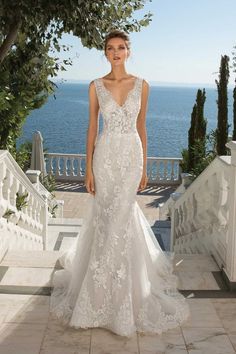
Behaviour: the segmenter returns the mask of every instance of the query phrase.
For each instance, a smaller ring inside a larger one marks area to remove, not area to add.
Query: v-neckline
[[[130,94],[135,90],[138,79],[138,77],[135,77],[133,88],[130,90],[129,90],[125,100],[123,104],[121,105],[116,101],[112,93],[109,89],[107,89],[104,83],[102,78],[99,78],[105,91],[107,91],[111,98],[114,102],[119,108],[123,108],[125,105],[128,99]]]

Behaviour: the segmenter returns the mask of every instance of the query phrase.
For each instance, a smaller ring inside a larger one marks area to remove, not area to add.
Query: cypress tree
[[[226,55],[223,56],[221,56],[221,61],[219,77],[219,81],[215,80],[217,85],[218,93],[218,100],[216,101],[218,106],[218,119],[216,133],[216,138],[217,140],[216,145],[217,155],[227,155],[227,149],[225,145],[228,139],[228,97],[227,88],[229,77],[229,57]]]
[[[235,85],[233,92],[233,131],[232,140],[235,141],[236,141],[236,87]]]
[[[195,135],[196,127],[195,129],[197,117],[197,108],[196,104],[194,104],[191,116],[191,123],[190,128],[188,132],[188,171],[192,170],[192,169],[194,166],[194,152],[193,148],[195,140]]]
[[[197,116],[196,133],[195,138],[203,141],[205,139],[206,133],[206,128],[207,122],[205,118],[204,117],[204,106],[206,98],[205,91],[205,89],[204,88],[202,92],[200,89],[198,89],[196,101],[197,103]]]
[[[205,89],[202,90],[198,89],[197,93],[196,102],[194,105],[191,116],[191,125],[188,134],[188,170],[191,171],[195,167],[198,162],[199,156],[205,155],[205,147],[206,129],[207,121],[204,117],[204,106],[206,98]],[[201,154],[197,151],[199,146],[201,147]]]

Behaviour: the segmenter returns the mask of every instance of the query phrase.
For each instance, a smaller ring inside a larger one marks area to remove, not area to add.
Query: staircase
[[[65,224],[61,219],[51,219],[52,223],[47,226],[51,241],[49,250],[11,250],[5,255],[0,264],[0,293],[7,294],[50,295],[51,289],[51,279],[54,271],[61,268],[58,259],[65,250],[69,248],[79,234],[82,223],[82,219],[67,219]],[[174,260],[174,265],[175,273],[179,279],[179,290],[187,296],[208,297],[222,297],[228,289],[222,277],[220,268],[211,255],[203,254],[176,254]],[[167,223],[162,223],[158,222],[152,227],[163,249],[168,250],[169,239],[170,230]]]
[[[172,196],[161,208],[160,214],[162,219],[168,214],[171,220],[170,237],[170,249],[178,254],[201,255],[210,255],[214,258],[220,269],[228,287],[233,290],[236,289],[236,187],[236,141],[232,141],[226,144],[231,150],[231,156],[217,156],[197,178],[188,186],[180,186]]]
[[[58,218],[50,218],[48,226],[48,233],[50,236],[48,244],[48,250],[9,250],[0,263],[0,273],[1,277],[0,286],[0,293],[17,294],[29,294],[50,295],[51,289],[51,278],[55,269],[61,268],[58,258],[62,255],[65,250],[68,249],[78,236],[82,223],[82,219]]]
[[[236,322],[235,318],[236,293],[229,284],[222,269],[220,260],[225,257],[225,272],[234,276],[233,270],[234,238],[234,224],[229,224],[226,238],[222,231],[227,223],[221,223],[214,240],[214,227],[208,229],[211,233],[209,238],[198,232],[195,240],[188,232],[188,221],[195,227],[194,231],[207,230],[208,221],[206,216],[219,225],[216,215],[225,222],[235,215],[234,200],[227,191],[229,189],[221,189],[222,202],[217,210],[215,203],[209,211],[206,206],[210,206],[208,196],[201,199],[202,185],[213,176],[214,186],[218,188],[219,174],[231,189],[232,196],[234,189],[233,181],[234,169],[230,162],[236,162],[233,155],[232,161],[217,161],[193,184],[186,188],[182,184],[160,209],[160,218],[151,226],[163,250],[171,250],[176,252],[174,259],[174,272],[179,278],[178,290],[185,295],[190,306],[191,318],[184,324],[160,336],[135,334],[129,339],[120,337],[100,328],[96,328],[85,330],[81,329],[65,328],[49,316],[49,306],[53,272],[61,268],[58,259],[71,245],[79,235],[83,220],[79,218],[51,218],[46,215],[47,202],[36,192],[18,169],[16,174],[14,163],[11,158],[4,173],[9,177],[2,188],[4,200],[0,208],[3,213],[3,207],[14,205],[13,195],[19,186],[15,180],[20,179],[22,192],[30,187],[31,197],[29,206],[21,224],[22,231],[16,239],[18,247],[14,249],[14,244],[10,238],[10,231],[5,242],[1,241],[7,251],[0,254],[0,354],[76,354],[129,353],[146,354],[163,352],[186,353],[196,350],[200,353],[214,352],[215,354],[236,353]],[[193,211],[200,210],[199,215],[193,214],[190,208],[193,194],[199,203]],[[0,225],[0,233],[3,239],[8,226],[5,222]],[[217,168],[217,163],[226,163],[229,173]],[[37,232],[39,243],[29,237],[35,228]],[[220,256],[215,252],[209,252],[212,241],[216,250],[220,252]],[[225,244],[225,255],[215,246]],[[211,184],[209,191],[215,195]],[[231,268],[227,268],[231,261]],[[167,218],[167,213],[172,218]],[[205,185],[210,186],[208,181]],[[11,187],[14,186],[13,193]]]

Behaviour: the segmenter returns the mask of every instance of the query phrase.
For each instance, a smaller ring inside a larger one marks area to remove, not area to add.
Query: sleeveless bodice
[[[101,78],[94,79],[95,86],[99,103],[100,111],[102,113],[104,124],[103,133],[117,134],[130,133],[137,133],[136,124],[137,118],[140,110],[141,104],[142,78],[136,76],[134,87],[129,91],[125,101],[122,105],[119,105],[114,98],[110,90],[106,88]]]

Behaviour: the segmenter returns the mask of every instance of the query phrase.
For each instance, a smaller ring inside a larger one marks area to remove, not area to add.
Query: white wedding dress
[[[140,108],[141,102],[142,78],[136,77],[134,87],[128,94],[125,103],[121,106],[117,103],[112,94],[104,85],[102,78],[98,78],[94,80],[100,108],[103,117],[104,127],[96,142],[93,157],[93,169],[95,184],[95,196],[89,194],[89,210],[84,221],[79,235],[73,246],[59,258],[64,269],[56,270],[53,275],[52,290],[50,302],[50,311],[53,317],[60,319],[63,324],[76,328],[102,327],[124,336],[131,336],[135,331],[149,333],[161,333],[182,323],[189,315],[189,306],[185,298],[177,289],[177,276],[173,274],[173,253],[163,252],[149,224],[136,200],[136,194],[141,179],[143,167],[143,153],[142,144],[136,126],[136,121]]]

